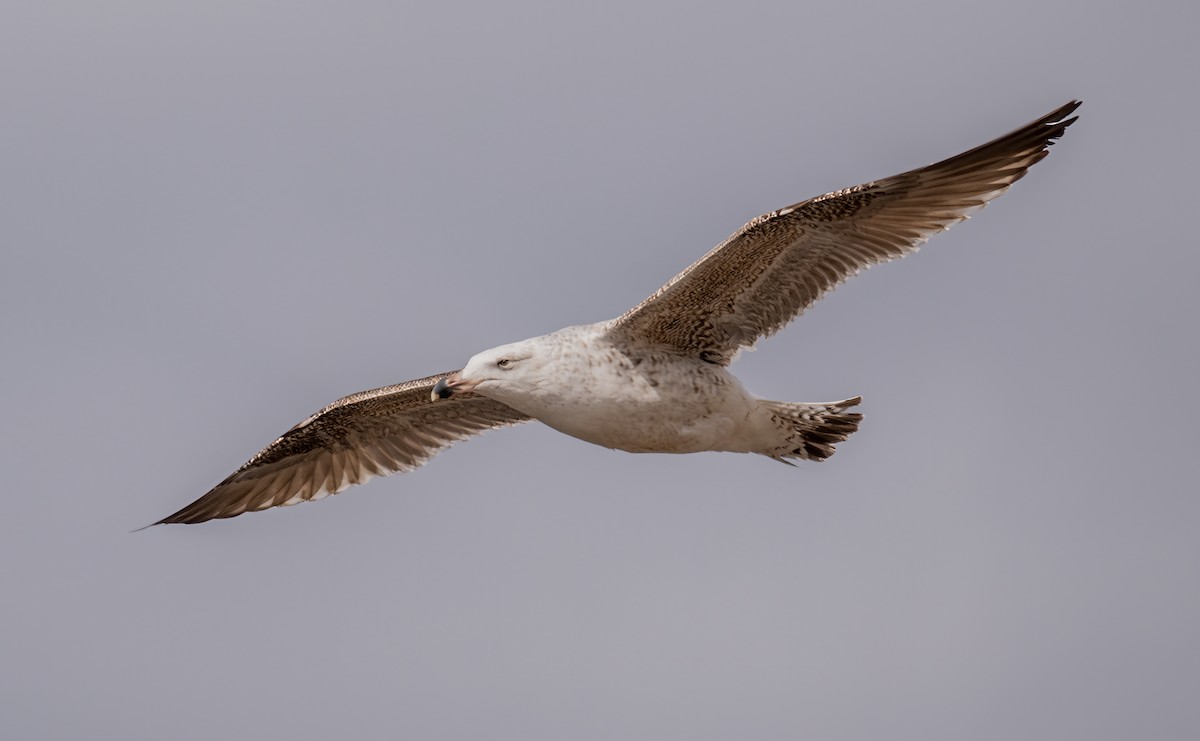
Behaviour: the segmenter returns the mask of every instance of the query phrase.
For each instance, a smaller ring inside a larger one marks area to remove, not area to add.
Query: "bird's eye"
[[[511,367],[512,363],[511,359],[507,358],[499,359],[496,364],[498,368],[504,369],[508,369]]]

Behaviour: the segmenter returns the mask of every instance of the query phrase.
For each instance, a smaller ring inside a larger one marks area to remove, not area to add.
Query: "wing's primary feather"
[[[829,290],[865,268],[915,252],[927,238],[964,219],[1004,191],[1047,153],[1047,148],[1076,118],[1067,118],[1081,103],[1075,100],[1013,132],[967,152],[926,167],[807,200],[754,219],[635,308],[613,322],[610,332],[629,341],[673,347],[684,354],[727,365],[737,350],[781,329]]]
[[[319,499],[378,476],[415,469],[445,448],[476,433],[525,421],[529,417],[497,401],[473,394],[462,394],[434,403],[430,399],[432,386],[447,373],[362,392],[337,400],[286,432],[213,489],[189,505],[154,524],[197,523],[265,509]]]

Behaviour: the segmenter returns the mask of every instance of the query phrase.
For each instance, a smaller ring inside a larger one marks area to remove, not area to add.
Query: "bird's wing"
[[[931,236],[964,219],[1004,191],[1047,153],[1047,148],[1076,118],[1067,118],[1081,103],[1075,100],[1025,126],[980,147],[926,167],[807,200],[754,219],[635,308],[613,322],[609,332],[627,341],[672,347],[683,354],[726,365],[737,350],[781,329],[829,290],[865,268],[910,254]]]
[[[194,523],[322,498],[376,477],[417,468],[445,448],[476,433],[525,421],[529,417],[499,402],[469,393],[431,402],[431,388],[445,373],[359,393],[340,399],[293,427],[201,498],[155,524]]]

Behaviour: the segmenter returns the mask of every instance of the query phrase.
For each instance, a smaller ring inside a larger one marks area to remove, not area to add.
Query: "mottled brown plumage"
[[[430,390],[446,373],[395,385],[357,393],[334,402],[289,430],[197,501],[154,524],[195,523],[283,505],[319,499],[375,477],[415,469],[444,448],[476,433],[525,421],[528,417],[505,405],[482,396],[467,394],[434,404],[430,399]]]
[[[1076,100],[990,143],[927,167],[810,199],[756,218],[618,320],[613,333],[625,333],[631,341],[670,346],[688,355],[728,365],[736,351],[778,331],[831,289],[867,267],[914,253],[928,237],[962,220],[1000,194],[1047,154],[1047,148],[1077,118],[1067,118],[1080,104]]]

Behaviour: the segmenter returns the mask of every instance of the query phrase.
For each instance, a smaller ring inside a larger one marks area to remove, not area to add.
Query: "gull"
[[[820,403],[779,402],[755,397],[726,369],[739,351],[780,330],[831,289],[866,268],[914,253],[929,237],[970,216],[1019,180],[1076,119],[1074,100],[1019,129],[967,152],[916,170],[816,197],[757,217],[623,316],[489,349],[472,356],[462,369],[350,395],[330,404],[290,429],[199,499],[154,524],[195,523],[323,498],[378,476],[413,470],[450,445],[484,431],[534,420],[580,440],[632,453],[688,453],[711,451],[754,453],[787,463],[794,459],[821,461],[858,428],[862,415],[851,411],[862,398]]]

